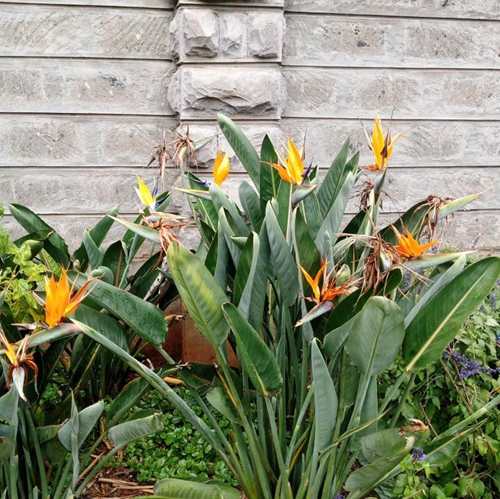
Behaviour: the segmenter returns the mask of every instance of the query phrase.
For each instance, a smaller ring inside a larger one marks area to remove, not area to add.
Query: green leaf
[[[243,181],[239,187],[239,195],[241,204],[244,211],[247,215],[252,225],[253,229],[257,232],[259,231],[263,220],[263,215],[260,206],[260,200],[258,195],[254,188],[247,182]]]
[[[261,211],[264,215],[267,203],[272,199],[276,198],[281,180],[278,173],[271,165],[278,162],[278,156],[270,138],[267,134],[263,140],[261,150],[260,184],[260,193]]]
[[[81,304],[74,315],[77,320],[103,333],[108,338],[120,347],[128,351],[128,341],[127,337],[117,321],[111,316],[105,313],[96,310],[83,304]]]
[[[159,432],[163,429],[162,414],[155,414],[150,416],[138,419],[131,420],[114,426],[109,429],[108,435],[114,447],[122,448],[134,440]]]
[[[126,291],[104,282],[97,280],[91,284],[91,290],[89,296],[100,306],[106,309],[113,315],[122,320],[141,337],[147,341],[155,345],[163,344],[167,331],[167,323],[160,309]],[[85,281],[84,276],[69,275],[80,287]]]
[[[224,389],[220,386],[215,386],[209,390],[206,396],[209,403],[221,414],[226,418],[231,421],[236,421],[237,417],[235,414],[232,406],[225,394]]]
[[[230,303],[223,304],[223,313],[234,335],[236,340],[238,356],[242,364],[245,371],[248,375],[254,386],[264,397],[270,396],[271,392],[277,391],[281,386],[283,381],[278,364],[274,355],[255,329],[249,324],[234,305]]]
[[[328,255],[330,249],[334,244],[337,239],[337,234],[339,231],[349,198],[356,178],[353,173],[348,172],[342,185],[336,195],[335,199],[330,206],[329,210],[324,215],[323,221],[316,235],[315,240],[316,245],[319,249],[321,254],[324,256]]]
[[[121,224],[131,232],[145,239],[158,243],[160,243],[160,239],[159,232],[146,225],[134,223],[127,220],[122,219],[110,216],[111,219]]]
[[[237,490],[228,486],[216,484],[205,484],[196,482],[174,479],[166,479],[157,483],[155,487],[155,494],[164,499],[241,499],[241,493]]]
[[[78,418],[77,420],[73,417],[61,426],[58,432],[58,438],[67,451],[72,451],[71,434],[76,431],[78,448],[80,448],[97,423],[104,409],[104,403],[100,401],[84,409],[78,413]]]
[[[500,275],[500,257],[489,257],[470,265],[437,293],[421,308],[407,328],[403,351],[404,358],[407,363],[406,372],[426,366],[440,358],[443,350],[453,339],[458,332],[464,321],[484,300]]]
[[[297,268],[289,246],[284,237],[275,214],[269,203],[266,209],[266,216],[265,220],[271,255],[272,267],[273,272],[278,282],[281,293],[281,300],[287,305],[294,303],[298,294],[299,286]]]
[[[102,264],[103,258],[103,253],[98,246],[93,240],[89,230],[86,230],[84,234],[83,241],[84,246],[89,260],[90,266],[93,270],[98,267]]]
[[[406,439],[401,439],[401,443],[399,448],[395,448],[390,456],[380,458],[367,465],[352,472],[345,483],[345,489],[350,492],[347,499],[361,499],[379,485],[396,473],[402,460],[408,455],[414,443],[414,437],[410,437]]]
[[[107,408],[106,412],[109,419],[109,424],[114,425],[123,417],[127,415],[128,411],[142,398],[148,387],[147,381],[139,377],[134,379],[125,385],[117,396],[115,396]]]
[[[167,253],[167,257],[171,273],[184,304],[199,330],[214,346],[220,347],[227,340],[228,328],[221,309],[222,304],[229,300],[201,260],[179,244],[175,242],[170,245]]]
[[[320,186],[317,191],[317,197],[322,216],[326,216],[345,182],[345,177],[348,170],[355,171],[350,167],[348,169],[347,162],[350,146],[349,141],[346,141],[343,145],[340,151],[332,163]]]
[[[67,268],[69,267],[70,259],[68,248],[63,238],[50,226],[31,210],[19,204],[11,204],[9,207],[12,215],[21,226],[29,233],[37,233],[41,232],[50,234],[44,241],[44,247],[49,254],[59,263]]]
[[[412,322],[416,315],[433,296],[462,272],[466,264],[466,260],[465,256],[461,256],[456,259],[456,261],[429,287],[406,316],[405,319],[405,328]]]
[[[404,267],[411,270],[415,271],[437,266],[443,264],[469,254],[474,253],[473,251],[466,251],[468,252],[450,253],[442,253],[430,255],[425,255],[417,259],[405,262]]]
[[[348,337],[345,345],[350,357],[360,370],[370,376],[378,374],[392,364],[398,353],[404,337],[403,315],[398,305],[386,298],[376,296],[369,299],[354,321],[352,331]]]
[[[219,113],[217,117],[219,126],[230,145],[249,175],[256,187],[259,188],[260,178],[260,160],[257,152],[239,126],[234,123],[229,117]]]
[[[320,452],[332,443],[333,433],[335,429],[337,413],[338,401],[334,383],[322,354],[318,346],[316,338],[312,340],[311,347],[312,385],[314,392],[314,458],[316,463]]]
[[[93,227],[89,230],[90,236],[99,248],[104,241],[109,231],[113,224],[113,219],[107,215],[116,216],[118,212],[117,208],[113,209],[105,216]],[[88,263],[88,256],[83,241],[78,249],[74,253],[73,258],[78,260],[80,263],[80,270],[85,271]]]

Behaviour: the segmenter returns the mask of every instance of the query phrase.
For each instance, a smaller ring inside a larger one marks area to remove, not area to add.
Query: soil
[[[153,485],[138,484],[135,480],[134,472],[124,467],[117,468],[111,468],[103,470],[95,479],[91,486],[87,490],[85,494],[85,499],[122,499],[127,498],[132,499],[138,496],[144,496],[153,495]]]

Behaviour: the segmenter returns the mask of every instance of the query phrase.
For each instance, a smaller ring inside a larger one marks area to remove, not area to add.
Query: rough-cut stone
[[[266,68],[244,67],[227,69],[216,67],[198,66],[200,67],[184,67],[180,68],[171,84],[169,92],[169,97],[171,104],[179,112],[181,120],[210,117],[214,117],[216,113],[220,112],[241,117],[249,116],[274,119],[280,117],[284,98],[284,88],[280,72],[277,68]]]
[[[174,68],[172,63],[160,61],[135,61],[75,60],[54,61],[50,60],[23,59],[17,60],[7,58],[0,60],[0,112],[53,113],[74,113],[147,114],[160,115],[173,114],[166,99],[166,92],[171,74]]]
[[[403,136],[397,144],[390,162],[391,166],[414,168],[433,166],[451,167],[470,166],[486,167],[491,166],[500,166],[500,122],[460,121],[414,121],[388,120],[384,122],[384,127],[395,133],[401,132]],[[301,145],[305,139],[306,160],[324,167],[328,167],[346,139],[349,139],[354,148],[361,151],[360,165],[367,165],[373,161],[363,128],[370,134],[373,120],[364,120],[361,124],[358,119],[348,120],[326,119],[283,119],[280,124],[283,134],[292,137]],[[420,170],[414,170],[416,176]]]
[[[166,36],[172,16],[172,12],[157,10],[84,8],[75,7],[3,5],[0,11],[0,44],[2,56],[40,56],[89,57],[165,59],[169,57],[168,40]]]
[[[399,119],[430,119],[434,118],[447,119],[500,119],[500,80],[495,72],[486,71],[435,70],[425,71],[412,70],[370,69],[363,70],[349,69],[324,69],[312,68],[308,70],[285,68],[284,73],[287,83],[288,100],[285,116],[293,117],[371,118],[378,112],[387,117],[393,116]]]
[[[281,58],[282,47],[283,43],[282,38],[283,26],[282,28],[283,20],[280,13],[256,13],[250,17],[248,32],[248,47],[249,55],[264,59],[268,59]]]
[[[198,62],[203,59],[213,59],[217,61],[228,61],[269,60],[277,61],[281,60],[284,26],[282,11],[271,9],[264,11],[253,9],[238,9],[232,10],[220,8],[195,8],[183,7],[177,11],[175,18],[170,27],[171,38],[170,45],[174,53],[174,58],[184,62],[194,61]]]
[[[219,32],[218,19],[215,13],[209,9],[182,9],[182,34],[181,32],[183,51],[186,56],[205,57],[211,58],[217,56],[219,48]]]
[[[125,116],[118,117],[74,116],[50,116],[2,115],[0,119],[0,166],[32,166],[47,167],[56,166],[69,167],[73,166],[116,167],[142,167],[148,163],[154,148],[162,143],[164,133],[167,144],[175,139],[174,132],[178,122],[174,118]]]
[[[197,151],[196,158],[197,167],[201,170],[205,172],[212,167],[217,151],[220,150],[227,152],[231,159],[231,172],[242,172],[244,169],[238,160],[219,128],[214,124],[200,124],[194,123],[189,125],[190,134],[195,143],[204,145]],[[284,143],[284,137],[279,126],[271,123],[266,124],[238,123],[257,151],[260,151],[262,141],[265,135],[269,135],[275,146],[279,151]],[[180,126],[180,133],[185,132],[185,126]]]
[[[221,50],[222,56],[230,58],[240,59],[246,57],[246,27],[247,17],[246,13],[231,12],[230,15],[222,15],[220,18],[220,28]]]
[[[286,0],[286,9],[290,11],[348,14],[389,16],[396,14],[402,16],[452,18],[498,19],[500,15],[500,2],[496,0],[375,0]]]
[[[500,44],[500,24],[496,22],[472,22],[441,20],[402,19],[396,18],[379,18],[375,24],[372,18],[337,16],[305,15],[289,14],[287,18],[287,35],[285,41],[284,64],[342,66],[415,67],[455,67],[459,68],[488,67],[500,68],[499,48]]]

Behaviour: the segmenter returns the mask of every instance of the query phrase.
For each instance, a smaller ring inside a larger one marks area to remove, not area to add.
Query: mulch
[[[84,497],[87,499],[122,499],[127,498],[132,499],[138,496],[154,495],[153,486],[151,485],[138,484],[135,480],[135,476],[132,471],[124,467],[117,468],[111,468],[103,470],[95,479],[91,485],[87,490]]]

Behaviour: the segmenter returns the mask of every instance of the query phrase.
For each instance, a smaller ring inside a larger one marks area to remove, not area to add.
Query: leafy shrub
[[[464,254],[426,254],[436,243],[432,238],[438,221],[476,197],[450,201],[431,196],[415,205],[390,226],[380,227],[377,222],[387,170],[395,139],[383,132],[380,120],[376,120],[371,142],[375,163],[368,168],[376,177],[362,188],[361,209],[345,226],[343,217],[355,183],[359,180],[358,154],[346,143],[322,179],[315,168],[306,168],[301,151],[289,140],[287,157],[281,160],[268,137],[264,139],[260,155],[232,121],[221,115],[218,124],[250,176],[250,182],[241,182],[239,206],[225,193],[223,183],[229,171],[225,154],[217,154],[212,185],[189,173],[187,190],[202,239],[195,255],[174,240],[168,240],[166,268],[196,326],[214,348],[218,367],[198,397],[205,416],[205,421],[152,371],[126,356],[93,328],[81,325],[84,334],[112,350],[162,394],[199,430],[235,475],[247,499],[320,499],[349,493],[349,499],[360,499],[400,473],[409,461],[427,456],[428,463],[438,458],[484,421],[484,414],[500,402],[500,396],[493,397],[478,410],[435,436],[425,422],[401,420],[401,411],[421,371],[436,363],[469,314],[481,303],[500,274],[500,259],[492,257],[468,265]],[[239,497],[239,490],[189,481],[159,481],[155,494],[167,497]],[[402,353],[403,371],[382,398],[380,374],[393,367]],[[242,364],[240,370],[229,367],[226,343],[230,342]],[[214,415],[223,414],[232,426],[228,439]],[[128,228],[144,235],[144,225],[127,224]],[[409,286],[404,276],[414,276]]]
[[[499,352],[500,312],[494,293],[466,322],[464,327],[438,364],[423,371],[420,375],[415,389],[404,405],[402,412],[406,418],[414,417],[432,421],[433,429],[438,433],[446,429],[449,424],[454,424],[467,417],[490,400],[492,394],[500,390],[498,350]],[[438,464],[430,465],[424,461],[408,463],[406,471],[398,479],[393,493],[398,497],[427,497],[440,499],[464,497],[473,497],[489,499],[500,495],[500,411],[490,411],[484,423],[457,446]]]

